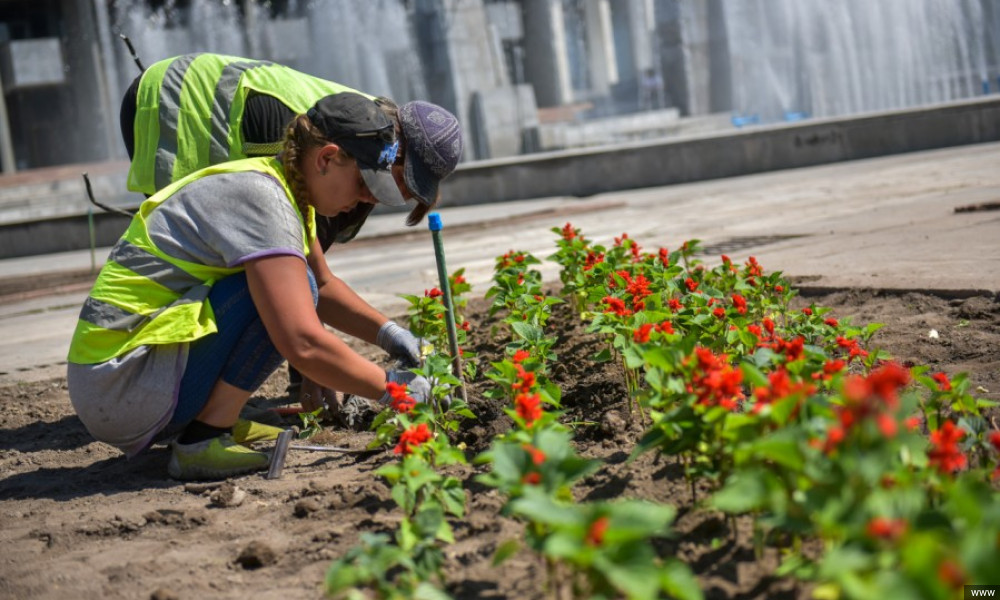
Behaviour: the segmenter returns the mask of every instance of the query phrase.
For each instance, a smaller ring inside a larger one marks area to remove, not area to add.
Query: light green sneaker
[[[222,436],[191,444],[172,443],[173,450],[168,466],[168,472],[171,477],[182,480],[205,479],[222,479],[254,471],[268,468],[270,460],[269,454],[252,450],[234,442],[230,435]]]
[[[284,429],[245,419],[239,419],[232,429],[232,440],[238,444],[247,445],[258,442],[275,440]]]

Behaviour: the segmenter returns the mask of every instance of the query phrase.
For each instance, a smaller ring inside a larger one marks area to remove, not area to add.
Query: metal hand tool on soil
[[[297,444],[292,444],[291,441],[294,431],[289,429],[283,431],[279,434],[272,454],[266,479],[276,479],[281,477],[287,454],[289,450],[314,452],[348,454],[369,454],[377,451],[366,449],[354,449],[332,446]]]

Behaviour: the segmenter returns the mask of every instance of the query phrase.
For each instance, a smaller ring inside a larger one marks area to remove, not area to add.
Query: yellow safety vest
[[[246,99],[251,91],[275,97],[297,115],[304,113],[322,97],[346,91],[360,93],[346,86],[311,76],[272,62],[215,54],[203,53],[184,55],[160,61],[150,66],[143,74],[138,89],[134,136],[134,153],[127,181],[127,189],[150,195],[179,179],[201,168],[226,161],[245,158],[241,127]]]
[[[193,341],[218,330],[208,295],[213,283],[227,276],[243,270],[244,266],[230,267],[208,266],[171,257],[160,250],[149,236],[146,220],[153,211],[188,183],[212,174],[257,171],[272,176],[281,184],[303,227],[302,249],[305,255],[309,255],[310,242],[315,238],[315,211],[309,206],[308,214],[302,215],[295,203],[280,163],[275,158],[251,158],[205,168],[168,186],[145,201],[112,251],[81,311],[70,347],[68,361],[78,364],[102,363],[142,345],[173,344]]]

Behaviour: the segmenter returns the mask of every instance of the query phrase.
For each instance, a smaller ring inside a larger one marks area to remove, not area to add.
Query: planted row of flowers
[[[555,231],[560,237],[554,259],[560,263],[563,288],[593,332],[606,336],[610,347],[603,357],[620,359],[639,418],[651,420],[636,452],[657,451],[680,458],[690,479],[708,480],[716,490],[706,505],[733,514],[753,514],[761,542],[788,536],[794,541],[781,570],[816,582],[820,597],[892,597],[948,598],[965,583],[988,582],[1000,553],[1000,508],[991,480],[995,475],[1000,432],[991,430],[981,411],[991,404],[971,397],[966,376],[929,375],[926,368],[905,369],[869,345],[878,325],[856,327],[826,316],[829,310],[812,306],[796,311],[788,307],[795,293],[779,273],[767,274],[753,256],[741,267],[723,254],[720,265],[710,269],[696,259],[697,240],[688,241],[676,251],[643,252],[639,244],[623,234],[610,249],[591,243],[569,224]],[[802,538],[820,539],[825,551],[812,559],[798,551]]]
[[[700,507],[753,518],[757,548],[779,541],[785,558],[777,573],[810,580],[819,598],[913,597],[948,598],[963,584],[988,582],[1000,553],[1000,507],[993,488],[1000,438],[981,413],[989,404],[970,395],[968,378],[902,367],[871,345],[880,325],[857,326],[831,318],[825,307],[789,308],[796,293],[778,272],[768,274],[752,256],[741,266],[724,255],[714,268],[698,260],[698,240],[686,241],[678,250],[647,252],[625,233],[609,248],[592,243],[570,225],[555,229],[562,295],[608,347],[593,359],[620,361],[632,414],[645,431],[634,453],[658,452],[680,460],[694,496],[695,481],[707,482],[712,491]],[[535,256],[513,250],[496,259],[490,314],[501,317],[491,334],[505,343],[504,357],[480,375],[493,384],[487,396],[505,401],[513,426],[473,461],[486,471],[478,478],[505,496],[504,514],[525,522],[525,543],[545,564],[546,588],[556,597],[613,598],[701,597],[692,574],[682,562],[655,554],[650,539],[669,534],[674,508],[643,501],[576,502],[572,485],[601,468],[600,462],[580,457],[573,444],[573,423],[561,423],[561,391],[548,377],[556,356],[556,336],[546,331],[552,307],[562,301],[544,293]],[[449,437],[472,412],[456,397],[440,290],[427,290],[423,297],[410,296],[410,328],[433,348],[419,372],[434,383],[434,402],[416,406],[404,389],[391,389],[394,406],[376,419],[376,445],[392,444],[402,460],[381,469],[403,514],[396,537],[371,536],[331,568],[327,589],[338,594],[369,586],[381,597],[442,597],[443,546],[454,540],[448,520],[464,517],[465,493],[456,477],[441,475],[441,468],[466,462],[464,447],[452,445]],[[450,281],[460,346],[466,343],[465,293],[470,290],[460,271]],[[497,550],[497,563],[521,549],[521,542],[512,539]],[[481,381],[474,361],[465,361],[465,381]],[[806,540],[820,543],[821,552],[802,551]]]

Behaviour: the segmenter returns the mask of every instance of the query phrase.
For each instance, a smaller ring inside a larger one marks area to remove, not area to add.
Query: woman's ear
[[[316,154],[316,167],[318,172],[322,175],[326,175],[328,169],[332,163],[336,164],[337,158],[341,151],[339,146],[333,143],[329,143],[319,148]]]

